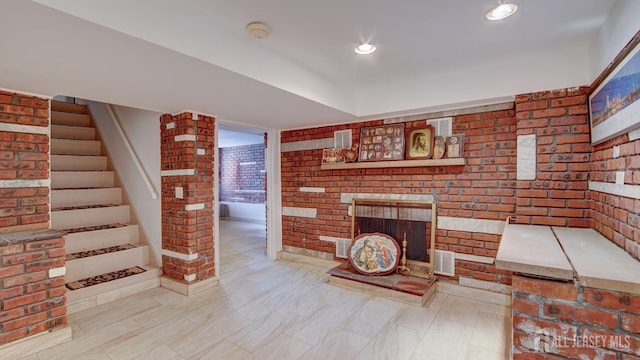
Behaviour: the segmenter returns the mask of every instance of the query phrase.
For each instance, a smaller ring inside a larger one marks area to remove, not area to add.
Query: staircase
[[[115,187],[115,175],[113,171],[109,171],[107,157],[103,155],[101,142],[96,139],[96,132],[86,106],[61,102],[51,101],[51,226],[55,229],[66,231],[66,273],[68,313],[72,313],[126,296],[159,285],[159,269],[149,264],[149,246],[141,243],[139,225],[132,223],[130,206],[123,203],[122,187]]]

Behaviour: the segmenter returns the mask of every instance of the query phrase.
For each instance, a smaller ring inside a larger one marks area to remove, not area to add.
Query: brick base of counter
[[[65,268],[64,249],[65,242],[62,233],[50,229],[37,232],[10,233],[0,235],[0,345],[6,344],[36,334],[64,326],[67,322],[66,291],[64,279]]]
[[[540,279],[514,275],[512,286],[512,351],[514,360],[535,359],[582,359],[580,358],[611,360],[640,360],[640,295],[582,287],[572,281],[566,282]]]

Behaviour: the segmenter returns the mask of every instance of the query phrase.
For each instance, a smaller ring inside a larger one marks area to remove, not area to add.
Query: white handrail
[[[147,188],[150,193],[152,199],[157,199],[158,197],[157,193],[152,185],[148,176],[142,165],[139,160],[137,155],[131,145],[126,135],[123,130],[119,120],[115,112],[110,104],[106,104],[108,110],[119,133],[135,165]]]

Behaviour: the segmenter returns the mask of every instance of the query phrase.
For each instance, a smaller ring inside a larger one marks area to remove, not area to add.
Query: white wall
[[[608,15],[606,20],[591,44],[589,49],[591,81],[595,80],[606,67],[640,29],[640,1],[636,0],[617,0],[612,9]]]
[[[220,204],[224,204],[228,205],[229,209],[230,219],[232,220],[248,222],[262,224],[266,224],[266,208],[265,204],[242,203],[238,202],[230,202],[220,201]]]
[[[160,168],[160,131],[159,118],[162,114],[148,111],[119,106],[112,106],[114,113],[120,121],[121,126],[150,181],[153,188],[158,196],[153,199],[118,131],[106,104],[89,101],[88,105],[105,146],[121,182],[126,185],[123,189],[126,193],[132,207],[145,234],[157,264],[161,264],[161,246],[162,242],[161,225]]]

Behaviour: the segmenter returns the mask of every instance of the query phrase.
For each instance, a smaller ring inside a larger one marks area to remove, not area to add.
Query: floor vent
[[[449,276],[455,276],[455,253],[450,251],[435,250],[435,254],[434,271],[437,274]]]
[[[351,244],[351,240],[349,239],[337,239],[336,242],[336,257],[339,258],[348,258],[348,255],[347,255],[349,248]]]

